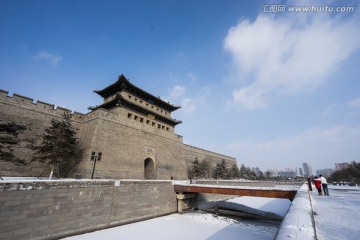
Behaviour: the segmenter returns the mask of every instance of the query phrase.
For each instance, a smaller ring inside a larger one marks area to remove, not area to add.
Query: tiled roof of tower
[[[137,112],[144,114],[145,116],[150,115],[151,115],[155,116],[157,120],[168,124],[172,126],[182,123],[182,121],[170,118],[167,118],[162,116],[155,112],[134,104],[126,99],[125,99],[119,94],[117,94],[113,99],[107,102],[95,107],[89,107],[90,110],[95,110],[99,108],[109,109],[113,108],[117,106],[122,106],[131,110]]]
[[[114,83],[101,90],[95,90],[94,92],[105,98],[115,94],[116,93],[125,90],[132,94],[141,98],[168,111],[172,112],[180,108],[180,106],[175,106],[169,103],[162,100],[158,97],[156,97],[132,84],[130,82],[122,73],[118,78],[118,80]]]

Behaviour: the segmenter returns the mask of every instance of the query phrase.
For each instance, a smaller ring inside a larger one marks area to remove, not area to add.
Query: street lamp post
[[[96,162],[101,160],[102,154],[103,153],[99,152],[96,155],[96,152],[92,152],[91,157],[91,159],[89,160],[94,161],[92,173],[91,179],[93,179],[95,170]]]

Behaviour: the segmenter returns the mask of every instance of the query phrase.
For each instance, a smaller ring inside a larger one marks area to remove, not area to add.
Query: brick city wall
[[[128,120],[126,114],[108,112],[105,110],[95,110],[102,113],[98,114],[91,113],[91,120],[84,122],[82,127],[83,133],[89,132],[93,128],[91,135],[94,137],[82,137],[83,141],[93,140],[90,142],[86,143],[86,148],[90,150],[85,153],[84,158],[79,167],[79,174],[86,178],[90,177],[93,169],[93,162],[89,160],[91,151],[102,152],[102,160],[96,163],[96,167],[95,178],[121,178],[144,179],[144,161],[151,158],[156,168],[156,179],[170,179],[174,177],[178,179],[182,179],[187,178],[186,171],[186,164],[184,160],[182,139],[174,134],[170,134],[163,130],[158,128],[148,129],[137,122],[132,120]],[[126,118],[122,120],[120,116],[125,116]],[[92,124],[92,128],[87,126]],[[85,131],[85,128],[90,129]]]
[[[98,180],[96,181],[50,181],[44,182],[38,181],[30,182],[0,183],[0,233],[1,239],[55,239],[63,237],[139,221],[177,212],[176,196],[171,181],[142,181],[124,180],[118,181]]]
[[[31,98],[27,97],[14,93],[13,96],[8,96],[8,92],[0,89],[0,103],[4,104],[2,107],[4,111],[11,115],[17,114],[21,117],[24,113],[19,107],[30,111],[34,113],[39,113],[43,114],[43,119],[48,120],[54,118],[61,118],[63,114],[70,114],[72,113],[72,117],[73,121],[77,122],[81,122],[84,118],[85,114],[74,112],[68,109],[60,107],[59,106],[55,107],[55,105],[40,101],[35,101]]]
[[[184,154],[187,166],[191,166],[193,161],[197,158],[199,162],[206,160],[210,165],[210,166],[214,168],[218,162],[220,162],[225,159],[225,162],[229,168],[234,164],[236,164],[236,159],[228,156],[213,152],[199,148],[190,145],[184,144]]]
[[[84,119],[85,115],[77,112],[72,113],[71,110],[59,107],[55,107],[55,105],[39,101],[34,101],[33,99],[16,94],[12,96],[8,96],[8,92],[0,89],[0,120],[5,122],[14,121],[22,124],[26,124],[27,130],[19,135],[19,139],[25,139],[30,142],[39,142],[41,139],[45,128],[50,127],[52,119],[61,120],[64,113],[65,114],[72,114],[73,125],[77,129],[79,129],[81,121]],[[10,162],[4,161],[0,159],[0,169],[2,176],[39,176],[45,169],[40,164],[34,163],[30,163],[30,161],[33,151],[25,147],[28,142],[23,142],[23,146],[17,146],[14,150],[14,155],[28,162],[29,164],[25,166],[21,165],[16,165]]]
[[[184,144],[182,136],[175,134],[173,128],[155,119],[149,120],[139,116],[135,119],[136,113],[121,107],[110,110],[98,109],[86,114],[79,113],[53,105],[16,94],[9,96],[7,91],[0,90],[0,121],[16,121],[27,124],[28,130],[18,136],[38,143],[41,141],[44,130],[51,125],[52,119],[62,120],[63,114],[71,114],[73,126],[76,130],[84,151],[82,159],[78,168],[71,176],[80,175],[84,178],[90,178],[92,174],[93,164],[90,158],[92,152],[102,152],[102,160],[96,164],[95,178],[109,178],[118,179],[129,178],[144,179],[145,174],[144,163],[148,158],[154,162],[156,179],[187,179],[187,169],[197,157],[198,161],[206,160],[213,167],[224,159],[229,167],[236,162],[236,159],[227,156]],[[20,166],[0,159],[0,171],[3,176],[38,176],[43,172],[43,176],[48,175],[50,171],[37,163],[31,163],[25,166]],[[29,162],[33,153],[29,148],[19,147],[13,151],[15,155]]]

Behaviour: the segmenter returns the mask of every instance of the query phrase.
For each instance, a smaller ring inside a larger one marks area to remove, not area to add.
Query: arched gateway
[[[148,159],[145,159],[144,164],[144,179],[156,179],[156,174],[154,161],[150,158],[146,158]]]

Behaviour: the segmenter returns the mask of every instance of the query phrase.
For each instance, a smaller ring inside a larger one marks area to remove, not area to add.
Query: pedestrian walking
[[[321,175],[319,175],[320,177],[321,184],[324,192],[324,196],[325,195],[329,196],[329,192],[326,178]]]
[[[320,195],[322,195],[322,189],[321,188],[322,186],[320,178],[319,178],[316,176],[314,180],[315,187],[317,188],[319,196]]]

